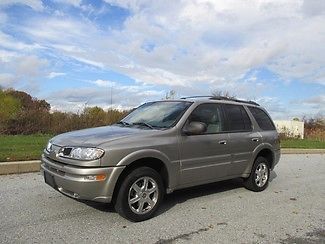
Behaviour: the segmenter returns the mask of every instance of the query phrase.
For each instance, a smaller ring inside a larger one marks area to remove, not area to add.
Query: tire
[[[134,222],[138,222],[146,220],[152,218],[159,207],[164,195],[164,186],[161,177],[158,172],[151,168],[147,167],[141,167],[132,171],[126,176],[121,185],[119,189],[117,197],[115,203],[115,210],[123,217]]]
[[[262,157],[257,157],[252,168],[250,176],[246,179],[244,181],[244,185],[246,189],[256,192],[258,192],[262,191],[266,189],[268,185],[270,176],[270,163],[266,158]]]

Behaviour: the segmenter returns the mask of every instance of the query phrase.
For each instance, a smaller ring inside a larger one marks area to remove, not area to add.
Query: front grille
[[[64,176],[65,174],[65,172],[58,169],[50,166],[51,165],[45,164],[45,167],[50,171],[59,175]]]

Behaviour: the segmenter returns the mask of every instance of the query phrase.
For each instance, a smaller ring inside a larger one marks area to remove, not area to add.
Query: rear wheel
[[[140,167],[131,172],[123,181],[119,190],[116,201],[115,206],[116,211],[122,216],[130,220],[135,222],[142,221],[148,219],[152,217],[159,206],[162,200],[164,194],[164,190],[163,183],[161,177],[158,172],[148,167]]]
[[[252,191],[258,192],[262,191],[267,188],[269,182],[270,170],[270,163],[266,158],[262,157],[257,157],[252,168],[251,174],[248,178],[244,180],[244,184],[246,188]]]

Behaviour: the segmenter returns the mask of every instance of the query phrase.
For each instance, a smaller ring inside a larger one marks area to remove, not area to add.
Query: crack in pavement
[[[191,240],[191,236],[197,234],[201,234],[199,233],[205,232],[213,228],[213,226],[211,225],[205,228],[202,228],[198,229],[198,230],[183,234],[178,235],[172,238],[166,239],[162,239],[158,240],[155,244],[168,244],[180,239],[185,240]]]

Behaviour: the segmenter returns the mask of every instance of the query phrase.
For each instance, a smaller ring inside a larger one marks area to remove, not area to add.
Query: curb
[[[23,173],[34,172],[39,172],[40,170],[40,160],[34,160],[33,161],[29,161],[9,162],[0,162],[0,175],[13,174]]]
[[[35,172],[39,172],[40,170],[40,160],[34,160],[32,161],[27,161],[7,162],[0,162],[0,175],[15,174],[24,173]],[[288,148],[283,148],[285,149],[281,149],[281,154],[325,154],[325,149],[308,149]]]
[[[282,149],[281,150],[281,154],[325,154],[325,149],[307,149],[291,148],[284,148]]]

